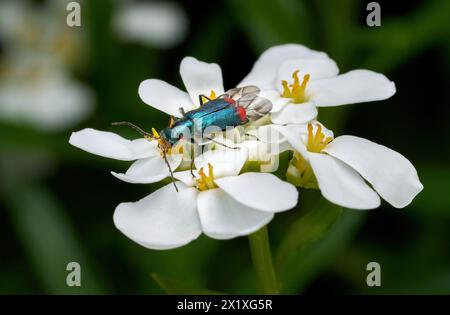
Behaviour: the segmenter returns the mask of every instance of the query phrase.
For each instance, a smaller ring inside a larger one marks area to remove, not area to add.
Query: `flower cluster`
[[[87,117],[92,112],[94,105],[94,96],[90,88],[79,81],[72,75],[71,71],[80,66],[80,57],[88,44],[81,29],[77,31],[66,26],[66,1],[46,0],[38,5],[33,1],[26,1],[0,1],[0,47],[3,48],[0,58],[0,120],[16,124],[27,125],[44,132],[51,132],[63,130],[76,124]]]
[[[317,121],[318,108],[387,99],[395,93],[395,85],[383,75],[367,70],[355,70],[340,75],[336,63],[324,53],[312,50],[300,45],[290,44],[270,48],[261,55],[250,72],[237,87],[242,89],[257,87],[258,96],[271,102],[271,112],[259,120],[242,123],[243,127],[217,133],[197,145],[203,148],[200,153],[192,155],[192,143],[183,138],[168,145],[154,129],[151,134],[143,131],[144,138],[129,141],[113,133],[86,129],[73,133],[70,139],[71,144],[91,153],[120,160],[135,161],[125,173],[112,173],[118,178],[130,183],[153,183],[172,176],[174,181],[154,192],[140,201],[120,204],[115,210],[114,221],[118,229],[135,242],[152,249],[165,249],[179,247],[195,239],[202,233],[217,239],[227,239],[252,233],[266,225],[276,213],[294,208],[298,200],[298,187],[320,190],[324,198],[341,206],[354,209],[372,209],[380,206],[380,196],[396,208],[406,207],[423,188],[413,165],[402,155],[390,149],[362,138],[347,135],[334,138],[333,132]],[[187,56],[180,64],[180,73],[187,92],[156,79],[142,81],[138,93],[145,103],[170,115],[177,120],[202,107],[202,98],[212,100],[228,93],[224,90],[221,71],[219,65],[202,62]],[[282,152],[289,152],[290,161],[287,169],[275,173],[278,158]]]

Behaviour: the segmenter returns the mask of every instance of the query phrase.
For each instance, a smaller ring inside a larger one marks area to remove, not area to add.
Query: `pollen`
[[[307,101],[306,87],[310,79],[310,74],[305,74],[301,83],[298,76],[299,70],[296,70],[292,75],[294,82],[290,85],[286,80],[282,80],[282,84],[283,90],[281,97],[287,98],[291,98],[295,104],[302,103]]]
[[[211,90],[209,97],[209,99],[213,100],[217,98],[216,94],[214,90]]]
[[[204,95],[201,96],[202,100],[202,104],[203,104],[211,100],[213,100],[217,98],[217,96],[214,90],[211,90],[211,91],[208,97],[207,97]]]
[[[314,152],[319,153],[334,139],[331,137],[327,137],[323,134],[322,130],[322,126],[319,124],[317,124],[317,129],[314,135],[313,128],[313,127],[311,123],[309,123],[307,128],[308,128],[307,150],[310,152]]]
[[[155,139],[159,139],[160,137],[159,133],[157,132],[155,128],[152,128],[152,132],[153,136]]]
[[[209,162],[208,165],[208,174],[205,174],[203,166],[199,171],[198,173],[199,177],[196,180],[196,187],[201,191],[203,191],[211,189],[218,188],[214,181],[213,171],[213,167]]]

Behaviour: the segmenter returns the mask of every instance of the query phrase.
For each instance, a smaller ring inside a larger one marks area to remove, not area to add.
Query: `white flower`
[[[262,173],[244,173],[239,175],[241,169],[247,159],[247,153],[245,149],[226,151],[209,151],[203,154],[201,159],[196,160],[196,178],[193,178],[189,171],[175,173],[175,177],[182,181],[177,183],[180,192],[175,191],[173,184],[169,184],[151,194],[140,201],[119,204],[114,214],[114,221],[117,228],[129,238],[145,247],[153,249],[168,249],[182,246],[197,238],[202,232],[213,238],[220,239],[228,239],[252,233],[268,223],[273,218],[274,213],[289,210],[297,204],[298,193],[294,186],[282,181],[272,174]]]
[[[128,1],[121,1],[113,18],[113,27],[118,34],[123,38],[130,41],[145,44],[151,47],[166,48],[172,47],[179,43],[186,35],[188,21],[184,12],[176,3],[164,2],[153,2],[147,3]]]
[[[72,79],[64,70],[50,62],[46,63],[44,56],[35,55],[33,56],[23,56],[17,60],[11,61],[0,77],[0,119],[6,121],[22,124],[26,124],[43,131],[56,131],[64,129],[77,123],[87,116],[92,111],[93,99],[92,91],[86,86]]]
[[[180,110],[182,107],[186,112],[200,107],[199,96],[200,94],[213,98],[224,93],[222,74],[220,66],[214,63],[206,63],[198,60],[192,57],[185,57],[180,64],[180,71],[181,77],[188,93],[185,92],[163,81],[156,79],[148,79],[142,82],[139,87],[139,94],[142,100],[147,104],[155,108],[175,117],[182,117]]]
[[[348,208],[359,209],[371,209],[380,206],[380,196],[396,208],[402,208],[408,205],[412,200],[423,188],[419,180],[416,169],[404,156],[386,147],[362,138],[346,135],[333,138],[333,133],[318,123],[304,125],[271,125],[270,127],[285,136],[294,149],[294,157],[288,172],[288,180],[299,186],[309,188],[318,187],[325,198],[334,203]],[[371,186],[367,185],[366,180]]]
[[[92,110],[94,100],[92,91],[86,86],[72,78],[67,68],[79,62],[84,43],[81,39],[81,32],[76,32],[66,26],[64,1],[52,1],[44,2],[39,8],[28,1],[0,1],[0,45],[4,47],[0,61],[0,119],[8,122],[26,124],[43,131],[58,131],[76,124],[86,117]]]
[[[129,161],[135,161],[130,167],[125,174],[112,172],[114,176],[128,183],[137,183],[144,184],[157,182],[169,176],[169,170],[159,148],[157,140],[149,140],[142,138],[130,141],[116,134],[92,129],[82,129],[84,130],[72,133],[69,143],[85,151],[101,156],[118,160]],[[167,154],[167,159],[173,172],[179,167],[182,161],[183,155],[178,153],[174,147]]]
[[[256,62],[252,70],[238,86],[253,85],[259,86],[263,91],[264,96],[271,100],[273,104],[271,118],[274,123],[281,124],[305,123],[317,117],[317,107],[335,106],[356,103],[387,99],[395,93],[395,84],[387,79],[384,75],[368,70],[355,70],[339,75],[337,64],[324,53],[315,51],[300,45],[288,44],[273,47],[265,51]]]
[[[87,43],[84,37],[85,35],[83,28],[71,28],[66,25],[66,6],[69,0],[48,0],[44,1],[38,5],[29,0],[21,1],[0,1],[0,40],[4,45],[5,49],[4,54],[10,58],[14,57],[19,58],[26,52],[30,54],[48,55],[44,58],[52,59],[54,63],[58,63],[62,66],[68,66],[72,67],[78,65],[83,58],[82,58]]]

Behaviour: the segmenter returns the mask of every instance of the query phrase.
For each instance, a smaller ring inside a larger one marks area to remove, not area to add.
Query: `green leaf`
[[[220,295],[227,294],[222,292],[204,289],[200,289],[190,285],[190,284],[181,283],[181,282],[163,277],[155,273],[151,273],[151,277],[162,290],[166,293],[170,295],[188,294],[191,295]]]

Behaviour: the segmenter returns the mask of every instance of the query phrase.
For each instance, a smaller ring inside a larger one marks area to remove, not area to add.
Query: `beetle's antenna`
[[[117,126],[127,126],[132,128],[137,131],[142,135],[145,137],[152,139],[154,139],[154,137],[153,135],[149,133],[144,131],[143,129],[136,125],[132,123],[125,121],[121,121],[123,122],[113,122],[112,125]]]
[[[175,182],[175,177],[174,179],[173,173],[171,167],[169,163],[165,152],[163,152],[163,157],[167,165],[171,176],[172,182],[177,192],[179,192],[178,188]]]

